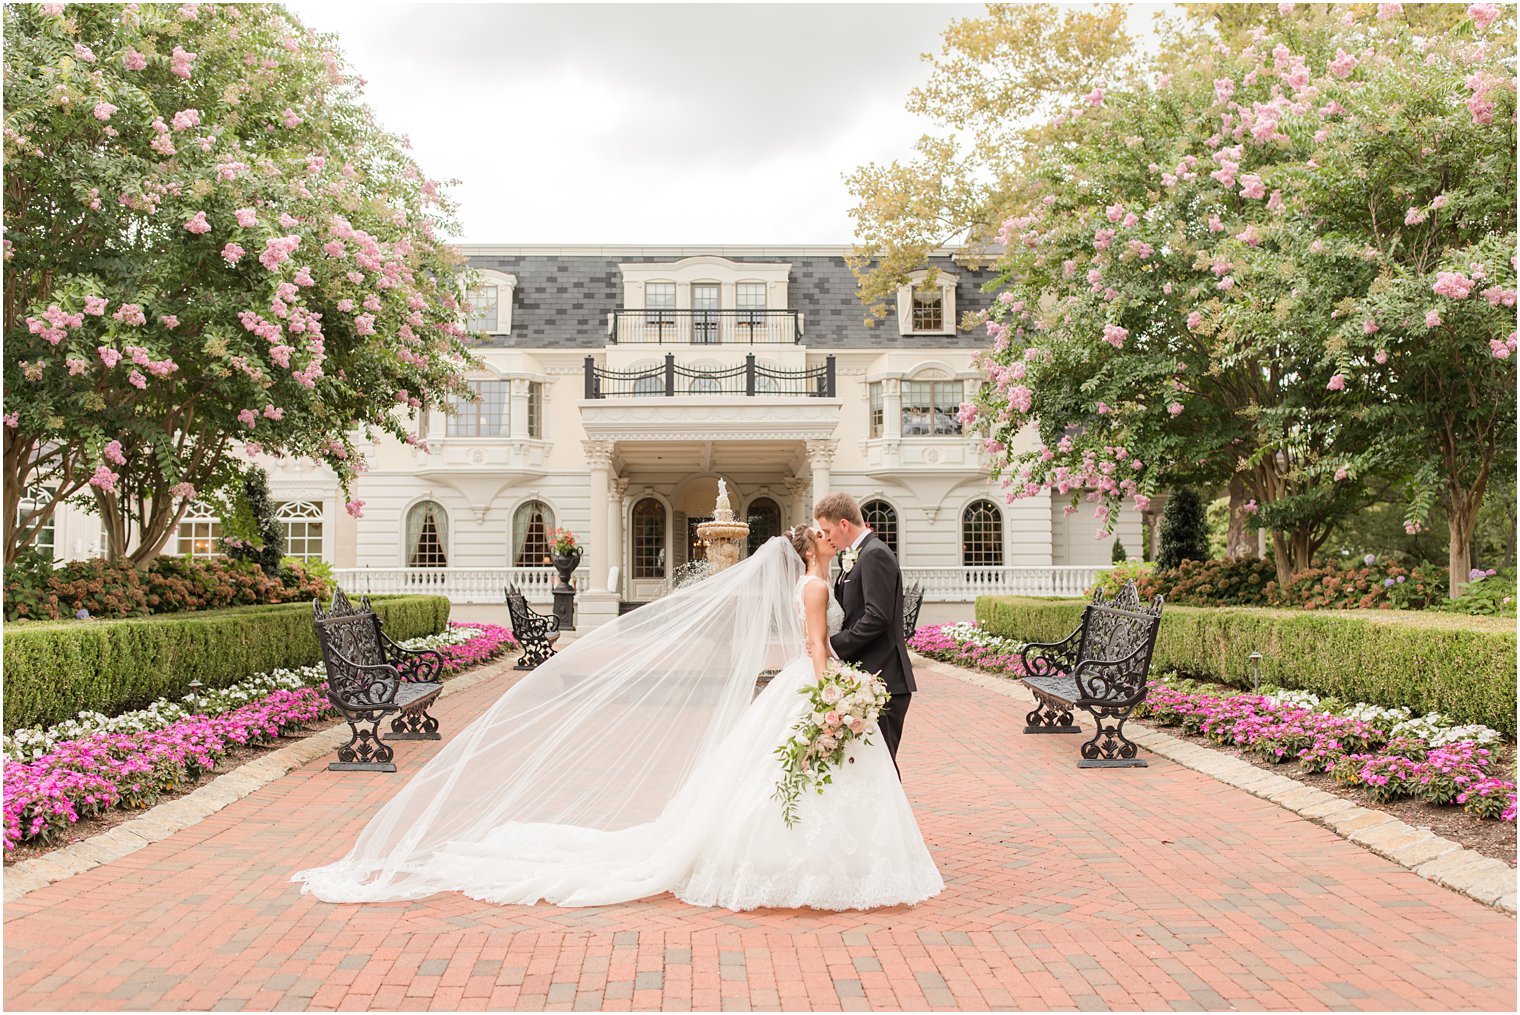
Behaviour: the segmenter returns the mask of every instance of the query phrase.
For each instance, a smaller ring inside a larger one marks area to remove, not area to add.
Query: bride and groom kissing
[[[346,857],[294,875],[306,891],[329,903],[413,899],[450,890],[496,904],[610,905],[670,893],[688,904],[743,910],[766,908],[864,909],[915,903],[938,894],[944,885],[912,813],[894,762],[915,683],[903,631],[903,581],[894,553],[863,522],[859,506],[848,494],[829,494],[814,507],[816,527],[798,526],[768,541],[748,559],[593,630],[518,681],[454,738],[373,816]],[[877,678],[892,696],[871,729],[849,740],[826,788],[801,794],[786,821],[778,804],[778,750],[812,714],[812,694],[829,678],[831,658]],[[757,695],[756,676],[767,669],[776,673]]]

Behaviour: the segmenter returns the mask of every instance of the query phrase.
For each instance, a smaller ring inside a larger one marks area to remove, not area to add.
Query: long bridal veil
[[[694,774],[749,703],[761,671],[778,669],[802,653],[803,635],[793,596],[804,565],[785,538],[775,537],[740,564],[629,613],[579,639],[513,685],[479,718],[462,730],[373,817],[348,855],[334,864],[298,873],[305,890],[331,902],[409,899],[452,889],[491,901],[531,903],[541,898],[567,905],[605,904],[662,892],[676,869],[689,860],[680,850],[701,810],[691,799]]]

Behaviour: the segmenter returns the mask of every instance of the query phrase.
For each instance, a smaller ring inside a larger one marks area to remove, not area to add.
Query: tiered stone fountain
[[[736,519],[729,500],[725,481],[720,478],[718,482],[718,495],[715,505],[713,520],[697,525],[697,531],[706,546],[706,558],[711,569],[709,573],[715,574],[737,563],[741,558],[747,544],[750,529],[747,523]]]

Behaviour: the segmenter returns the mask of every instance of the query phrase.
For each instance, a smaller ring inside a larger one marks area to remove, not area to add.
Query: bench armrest
[[[389,710],[394,708],[394,701],[401,679],[396,667],[389,664],[359,664],[329,646],[326,670],[329,697],[337,704],[352,711],[360,711],[377,708]]]
[[[380,635],[389,660],[403,680],[409,682],[438,682],[444,662],[442,654],[436,650],[430,649],[413,650],[400,646],[382,631]]]
[[[1076,665],[1076,647],[1079,642],[1083,629],[1080,624],[1068,637],[1057,643],[1034,643],[1026,645],[1018,654],[1025,676],[1049,676],[1070,673]]]
[[[1142,645],[1127,655],[1115,660],[1086,659],[1079,662],[1072,672],[1076,682],[1078,700],[1075,705],[1105,705],[1119,707],[1140,702],[1145,697],[1148,689],[1147,672],[1136,665],[1136,660],[1148,651],[1150,645]]]

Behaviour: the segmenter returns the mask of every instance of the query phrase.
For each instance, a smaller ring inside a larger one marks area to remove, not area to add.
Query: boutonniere
[[[844,551],[841,555],[841,567],[844,574],[848,574],[852,569],[858,556],[859,551],[854,546]]]

